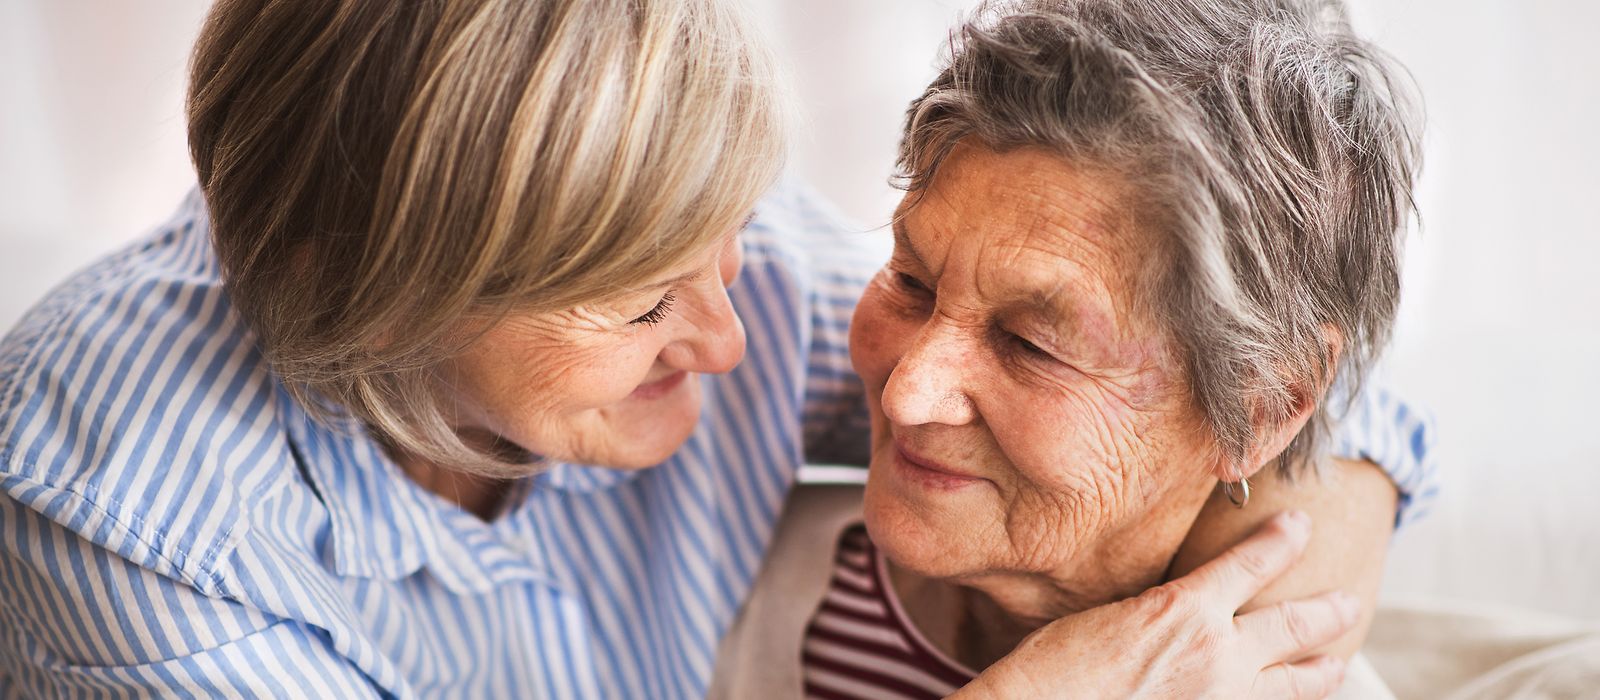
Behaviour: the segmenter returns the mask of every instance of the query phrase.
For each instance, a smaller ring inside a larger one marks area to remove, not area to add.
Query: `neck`
[[[509,491],[510,481],[471,474],[438,466],[432,462],[413,455],[392,455],[405,475],[429,491],[473,514],[485,522],[493,520],[505,504]]]
[[[1160,568],[1150,570],[1149,575],[1125,576],[1127,583],[1108,581],[1060,581],[1032,575],[992,575],[973,580],[947,580],[922,576],[886,560],[891,584],[911,623],[940,652],[979,672],[1014,650],[1029,634],[1060,618],[1134,595],[1160,581]]]
[[[500,514],[508,499],[515,479],[475,474],[444,466],[385,441],[380,441],[384,450],[410,479],[431,492],[471,513],[487,523]],[[458,426],[454,428],[465,443],[508,462],[532,462],[536,457],[526,449],[483,428]]]
[[[1028,635],[1057,617],[1077,611],[1050,590],[1030,590],[1023,586],[1007,586],[1007,600],[1001,601],[978,588],[925,577],[888,562],[890,581],[912,625],[937,649],[969,668],[981,671],[1013,650]],[[1021,598],[1030,598],[1052,611],[1043,615],[1022,615],[1010,611],[1034,607],[1022,602]],[[1045,604],[1041,599],[1046,597],[1056,599]]]
[[[1010,614],[990,597],[977,589],[962,588],[964,605],[961,616],[962,624],[951,653],[970,668],[983,670],[1009,653],[1029,634],[1046,624],[1048,620],[1024,618]]]

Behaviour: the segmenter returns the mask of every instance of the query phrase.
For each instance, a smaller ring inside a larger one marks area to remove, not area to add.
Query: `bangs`
[[[661,35],[645,35],[645,44],[660,43],[662,50],[616,55],[611,65],[590,65],[594,78],[558,88],[556,100],[524,99],[514,120],[519,127],[508,142],[508,162],[521,170],[497,182],[488,239],[506,239],[497,274],[487,281],[481,303],[532,310],[556,310],[611,296],[674,269],[713,246],[742,221],[780,173],[786,154],[787,112],[774,63],[743,18],[718,2],[675,6],[680,13],[656,24]],[[589,95],[582,109],[573,106],[580,95]],[[552,107],[563,114],[553,119],[547,111]]]

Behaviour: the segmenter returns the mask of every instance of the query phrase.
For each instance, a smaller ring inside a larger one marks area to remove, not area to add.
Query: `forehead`
[[[972,290],[985,298],[1049,305],[1061,313],[1079,316],[1109,312],[1125,320],[1135,304],[1135,293],[1151,258],[1148,238],[1134,224],[1128,212],[1128,186],[1123,177],[1104,169],[1077,166],[1056,154],[1037,149],[1021,149],[1000,153],[964,144],[953,151],[928,189],[914,205],[903,211],[904,224],[897,229],[897,244],[913,249],[908,252],[926,260],[942,276],[970,277]]]

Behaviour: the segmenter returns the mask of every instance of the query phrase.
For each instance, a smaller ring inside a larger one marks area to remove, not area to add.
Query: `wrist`
[[[1037,685],[1031,682],[1022,666],[1011,662],[1010,658],[1004,658],[991,665],[970,682],[947,697],[958,700],[1000,700],[1008,698],[1031,697],[1039,697]]]

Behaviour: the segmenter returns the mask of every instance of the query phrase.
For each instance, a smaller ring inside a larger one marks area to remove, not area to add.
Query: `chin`
[[[694,432],[699,422],[700,397],[697,382],[686,382],[684,386],[669,396],[651,401],[629,405],[609,418],[610,448],[605,458],[585,461],[592,464],[627,470],[639,470],[656,466],[668,460],[679,450]]]
[[[965,538],[953,513],[937,507],[931,508],[913,506],[893,493],[891,488],[884,488],[875,475],[870,478],[865,491],[863,517],[873,544],[898,566],[925,577],[939,579],[958,578],[977,569],[962,550]]]
[[[629,445],[617,453],[614,458],[593,462],[599,466],[631,471],[647,469],[657,466],[671,458],[682,446],[693,432],[694,422],[689,422],[686,427],[671,434],[650,438],[643,442]],[[633,440],[637,438],[630,436],[621,439]]]

